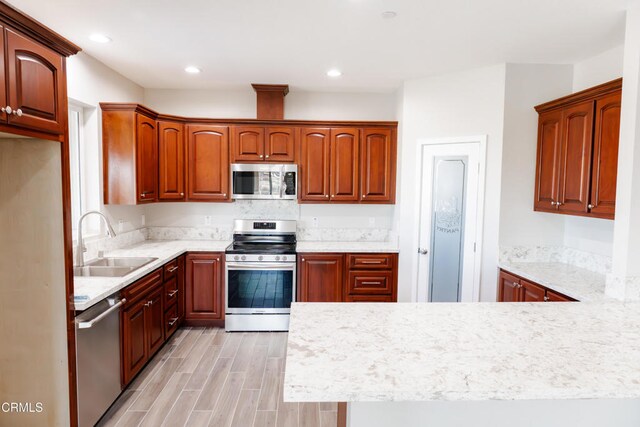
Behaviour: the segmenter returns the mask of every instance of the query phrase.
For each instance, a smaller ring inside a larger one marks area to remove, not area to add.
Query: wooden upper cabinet
[[[589,209],[592,215],[613,220],[615,212],[618,153],[618,147],[620,127],[621,101],[621,91],[596,99],[595,116],[595,128],[591,182],[591,195]]]
[[[203,125],[188,125],[187,130],[187,167],[188,173],[187,192],[189,200],[204,201],[227,201],[229,197],[229,135],[227,126]]]
[[[560,157],[562,110],[554,110],[540,114],[538,128],[538,140],[535,195],[534,208],[540,211],[555,211],[558,198],[559,160]]]
[[[300,138],[301,148],[300,171],[300,200],[305,201],[313,201],[317,202],[329,200],[330,192],[330,160],[331,132],[329,128],[302,128]]]
[[[5,36],[7,75],[6,96],[0,95],[0,100],[7,99],[3,106],[9,106],[15,113],[7,115],[9,124],[21,127],[57,134],[64,134],[66,127],[66,91],[64,57],[36,42],[9,29],[6,29]]]
[[[232,127],[232,142],[233,160],[239,162],[258,162],[264,160],[264,128],[251,126],[244,127]]]
[[[232,162],[281,162],[283,163],[295,161],[295,129],[288,127],[275,127],[237,126],[232,128],[231,147],[232,145]]]
[[[267,127],[265,130],[265,160],[272,162],[294,162],[296,158],[295,155],[295,129],[288,127]]]
[[[343,289],[344,265],[344,254],[300,254],[298,257],[298,301],[305,302],[338,302],[342,301]]]
[[[185,320],[219,320],[224,318],[223,285],[224,281],[222,276],[223,272],[222,262],[223,254],[217,253],[198,253],[194,254],[188,254],[186,258],[186,305]]]
[[[359,197],[358,191],[359,187],[359,130],[356,128],[333,128],[331,132],[330,155],[331,153],[330,168],[330,200],[335,201],[357,201]]]
[[[362,137],[361,158],[361,195],[360,200],[364,202],[387,203],[395,203],[396,152],[396,145],[395,132],[390,129],[363,129]]]
[[[143,203],[158,201],[158,150],[157,127],[156,121],[138,113],[136,120],[137,148],[137,190],[138,203]]]
[[[538,139],[534,210],[613,219],[615,207],[622,78],[536,107],[539,114]]]
[[[185,196],[185,145],[184,126],[180,123],[161,121],[158,124],[159,167],[159,173],[158,198],[161,200],[184,200]]]
[[[588,204],[590,179],[592,140],[593,136],[593,118],[594,102],[590,100],[567,108],[563,111],[561,147],[560,154],[560,166],[559,195],[557,206],[560,211],[571,213],[581,212],[586,213]]]

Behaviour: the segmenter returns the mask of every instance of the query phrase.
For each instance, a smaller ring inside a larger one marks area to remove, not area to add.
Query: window
[[[83,201],[83,179],[84,175],[83,170],[84,159],[82,145],[83,111],[82,107],[76,105],[70,104],[69,109],[69,140],[70,162],[71,207],[71,215],[72,231],[74,239],[77,237],[77,227],[78,221],[82,213],[86,211]]]

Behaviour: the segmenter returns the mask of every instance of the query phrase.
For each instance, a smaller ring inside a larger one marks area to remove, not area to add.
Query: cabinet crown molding
[[[0,0],[0,22],[30,37],[37,42],[67,57],[78,53],[82,49],[49,28],[38,22],[14,7],[10,5],[3,0]]]
[[[603,84],[590,88],[541,104],[534,107],[538,113],[546,112],[552,110],[566,107],[569,105],[587,100],[591,98],[595,98],[606,94],[614,92],[622,88],[623,79],[619,78]]]

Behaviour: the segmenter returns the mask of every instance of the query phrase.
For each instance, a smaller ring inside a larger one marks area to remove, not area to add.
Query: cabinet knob
[[[145,193],[142,193],[141,196],[141,198],[145,198],[146,197]]]
[[[549,297],[545,295],[544,297],[544,301],[546,302],[549,301]]]
[[[267,158],[269,158],[269,155],[264,156]]]
[[[259,158],[263,158],[263,155],[259,155]]]
[[[555,204],[555,201],[552,200],[551,203],[552,206],[555,206],[556,202]]]
[[[596,205],[590,204],[588,205],[588,209],[592,209],[596,207],[594,206]]]
[[[227,193],[223,193],[223,197],[227,197]]]
[[[304,262],[305,260],[305,258],[302,258],[301,261]]]
[[[366,197],[366,193],[365,195],[364,193],[362,197],[365,198]]]
[[[180,194],[181,197],[184,197],[184,193],[182,191]]]
[[[17,109],[12,112],[13,115],[22,116],[23,114],[22,110],[21,109]]]
[[[329,195],[328,194],[324,197],[329,198]]]
[[[3,111],[1,112],[6,112],[8,114],[12,114],[13,109],[9,106],[7,106],[1,110]]]
[[[332,198],[336,196],[332,194],[331,196]]]

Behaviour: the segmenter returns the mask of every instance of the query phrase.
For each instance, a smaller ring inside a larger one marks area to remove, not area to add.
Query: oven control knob
[[[259,256],[258,259],[260,261],[264,260],[263,259],[263,256]]]
[[[246,256],[242,255],[244,256],[241,256],[241,260],[244,261],[246,260]]]
[[[276,256],[275,259],[276,261],[280,261],[280,256]]]
[[[234,260],[237,260],[235,261],[239,260],[239,256],[237,255],[236,255],[234,256]]]
[[[282,261],[286,261],[287,260],[286,256],[282,256]]]

